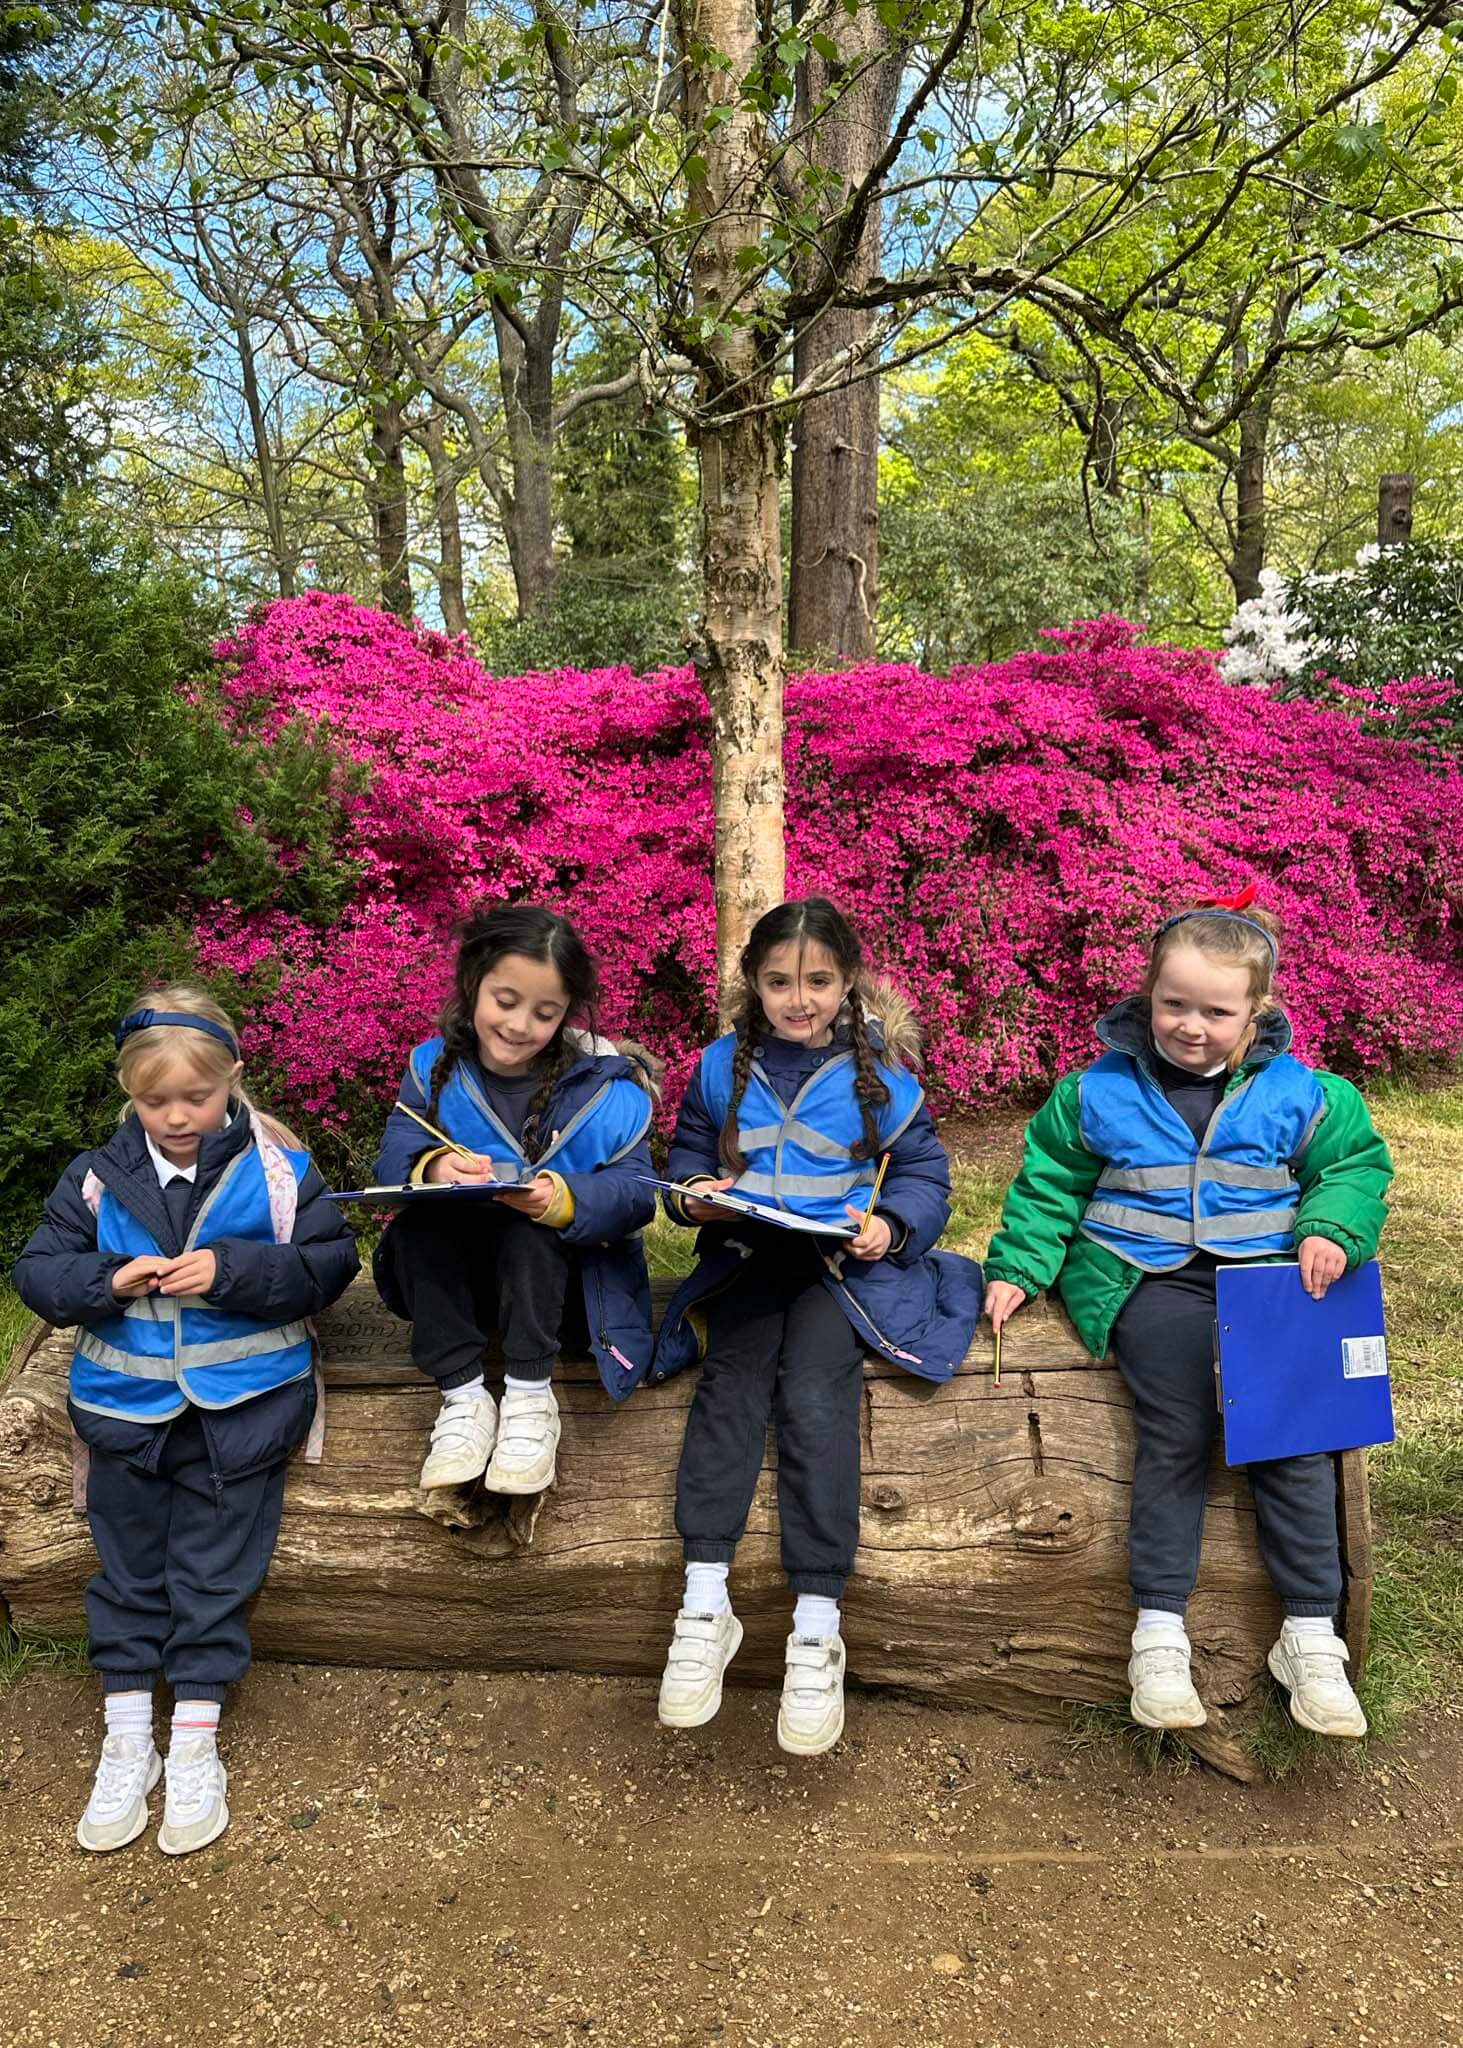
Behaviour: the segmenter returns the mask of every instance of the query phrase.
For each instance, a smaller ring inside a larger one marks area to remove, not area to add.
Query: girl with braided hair
[[[676,1525],[684,1545],[687,1583],[659,1693],[659,1719],[670,1727],[699,1727],[719,1710],[724,1670],[743,1638],[726,1583],[760,1472],[768,1417],[776,1422],[781,1557],[796,1599],[776,1735],[784,1750],[811,1756],[829,1748],[842,1734],[844,1657],[839,1604],[859,1538],[861,1361],[867,1348],[930,1380],[948,1379],[965,1354],[981,1313],[981,1269],[963,1256],[933,1250],[949,1215],[949,1163],[906,1057],[916,1050],[912,1022],[902,1001],[870,984],[855,930],[827,898],[813,897],[770,910],[754,927],[740,961],[742,985],[734,1029],[705,1049],[683,1100],[668,1164],[672,1180],[732,1189],[768,1210],[832,1225],[857,1224],[854,1236],[820,1236],[739,1217],[688,1195],[666,1198],[675,1221],[701,1226],[697,1266],[669,1303],[651,1374],[658,1381],[702,1358],[677,1474]],[[873,1213],[865,1215],[883,1156],[889,1159]]]
[[[1219,1263],[1296,1259],[1304,1288],[1317,1300],[1343,1272],[1375,1256],[1392,1164],[1356,1087],[1291,1055],[1292,1027],[1274,996],[1279,927],[1250,886],[1181,910],[1158,926],[1143,983],[1096,1024],[1102,1057],[1063,1078],[1026,1129],[1024,1159],[988,1254],[986,1309],[996,1330],[1033,1294],[1055,1285],[1092,1356],[1113,1352],[1135,1401],[1136,1447],[1130,1512],[1129,1573],[1137,1615],[1128,1670],[1133,1718],[1155,1729],[1202,1726],[1207,1712],[1193,1683],[1185,1611],[1198,1572],[1209,1465],[1219,1427],[1212,1365]],[[1345,1673],[1347,1650],[1334,1628],[1342,1590],[1333,1459],[1320,1453],[1261,1462],[1248,1467],[1262,1553],[1286,1618],[1268,1660],[1299,1724],[1323,1736],[1359,1737],[1367,1721]]]
[[[654,1214],[648,1133],[653,1113],[649,1056],[626,1057],[593,1030],[599,980],[594,962],[568,919],[535,905],[481,905],[458,923],[453,989],[440,1015],[440,1033],[412,1051],[374,1171],[379,1183],[456,1183],[518,1178],[521,1185],[467,1202],[421,1201],[398,1212],[381,1238],[373,1261],[376,1283],[388,1307],[412,1323],[412,1360],[439,1387],[443,1399],[421,1475],[423,1488],[472,1482],[484,1475],[488,1490],[506,1494],[538,1493],[554,1481],[560,1423],[551,1381],[566,1326],[591,1344],[606,1390],[622,1400],[647,1372],[651,1346],[649,1285],[640,1233]],[[485,1386],[483,1352],[496,1332],[506,1367],[501,1407]],[[415,1109],[464,1151],[434,1144],[409,1111]]]

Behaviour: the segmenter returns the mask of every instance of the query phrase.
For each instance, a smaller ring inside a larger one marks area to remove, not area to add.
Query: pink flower
[[[1044,650],[935,679],[904,665],[876,665],[793,679],[787,689],[788,893],[830,893],[854,914],[873,958],[911,997],[925,1027],[930,1093],[944,1107],[1031,1094],[1094,1053],[1093,1018],[1139,980],[1152,927],[1183,900],[1255,879],[1285,926],[1282,987],[1302,1055],[1360,1073],[1463,1048],[1463,777],[1438,751],[1362,730],[1349,714],[1227,688],[1207,652],[1139,645],[1136,627],[1110,618],[1047,632]],[[642,1037],[670,1061],[672,1104],[697,1051],[716,1031],[708,706],[691,670],[488,677],[465,643],[315,590],[264,608],[220,648],[229,717],[268,740],[295,718],[327,721],[337,748],[369,769],[365,788],[347,798],[339,851],[361,869],[356,897],[332,929],[219,903],[199,933],[203,965],[244,977],[249,1050],[278,1073],[280,1110],[302,1109],[336,1130],[357,1117],[374,1132],[408,1046],[428,1031],[451,972],[450,919],[481,895],[541,900],[570,912],[603,966],[603,1025]],[[1434,685],[1420,679],[1363,708],[1428,733],[1443,711]]]

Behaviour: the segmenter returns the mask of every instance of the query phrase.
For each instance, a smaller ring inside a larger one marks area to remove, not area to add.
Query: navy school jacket
[[[592,1153],[600,1110],[607,1126],[612,1108],[616,1139],[612,1154],[587,1170],[570,1169],[549,1152],[542,1169],[560,1173],[574,1197],[574,1217],[558,1234],[577,1259],[591,1346],[603,1384],[613,1399],[622,1400],[647,1376],[652,1348],[650,1289],[641,1233],[654,1217],[655,1191],[638,1177],[654,1173],[648,1138],[654,1108],[637,1064],[615,1052],[587,1051],[560,1079],[550,1099],[545,1124],[552,1131],[577,1133],[572,1155],[577,1166]],[[450,1085],[432,1120],[448,1135],[481,1150],[490,1142],[496,1155],[522,1161],[521,1145],[492,1116],[475,1075],[476,1060],[462,1060],[454,1076],[483,1106],[472,1105],[473,1127],[454,1126],[456,1088]],[[420,1157],[438,1148],[420,1126],[398,1109],[388,1119],[374,1173],[379,1184],[405,1184]],[[400,1100],[427,1113],[427,1082],[442,1041],[437,1037],[414,1049],[398,1092]],[[405,1308],[390,1286],[388,1262],[377,1260],[374,1274],[389,1309],[404,1317]],[[627,1123],[638,1135],[626,1141],[625,1089],[633,1089],[640,1099]]]
[[[49,1198],[40,1224],[21,1253],[12,1278],[27,1307],[53,1325],[95,1327],[117,1314],[110,1280],[127,1256],[99,1251],[97,1222],[81,1191],[89,1170],[142,1225],[168,1257],[180,1254],[184,1245],[172,1222],[137,1118],[130,1115],[103,1146],[72,1161]],[[354,1238],[312,1163],[300,1184],[292,1241],[284,1245],[227,1237],[211,1242],[219,1272],[205,1304],[227,1314],[253,1316],[272,1324],[312,1317],[340,1296],[360,1267]],[[313,1411],[314,1385],[309,1376],[221,1410],[200,1411],[216,1477],[234,1476],[274,1463],[289,1453],[307,1432]],[[167,1425],[114,1415],[91,1414],[72,1408],[72,1422],[88,1445],[152,1470],[160,1456]],[[195,1212],[234,1157],[253,1142],[248,1116],[236,1109],[230,1126],[200,1141]]]
[[[949,1161],[924,1103],[890,1146],[890,1162],[877,1207],[893,1223],[896,1249],[874,1263],[855,1260],[836,1242],[823,1253],[823,1282],[865,1345],[914,1374],[938,1381],[950,1378],[964,1357],[981,1315],[983,1288],[980,1265],[962,1255],[934,1249],[949,1217]],[[652,1379],[658,1382],[698,1361],[699,1344],[687,1311],[733,1281],[745,1258],[734,1223],[703,1227],[697,1242],[698,1265],[673,1295],[658,1337]],[[684,1096],[669,1156],[668,1177],[681,1182],[698,1176],[725,1177],[719,1154],[719,1125],[708,1108],[698,1067]]]

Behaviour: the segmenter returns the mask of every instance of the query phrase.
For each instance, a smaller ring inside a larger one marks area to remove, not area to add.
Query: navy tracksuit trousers
[[[303,1437],[313,1410],[313,1390],[308,1380],[206,1418],[192,1407],[171,1422],[151,1428],[144,1456],[121,1455],[97,1442],[114,1426],[80,1417],[89,1446],[87,1512],[101,1567],[85,1589],[90,1659],[108,1692],[152,1688],[161,1673],[180,1697],[223,1701],[229,1684],[245,1676],[252,1658],[244,1610],[265,1576],[279,1533],[287,1460],[276,1441],[263,1465],[233,1473],[220,1468],[216,1448],[237,1421],[253,1436],[266,1418],[246,1411],[266,1408],[285,1422],[285,1439]]]
[[[1137,1286],[1115,1323],[1112,1342],[1121,1372],[1136,1401],[1136,1444],[1130,1520],[1130,1583],[1138,1605],[1183,1613],[1197,1575],[1209,1466],[1220,1426],[1214,1375],[1215,1272],[1212,1260],[1200,1258],[1172,1273],[1147,1276]],[[1263,1559],[1287,1615],[1335,1617],[1342,1591],[1333,1460],[1325,1453],[1257,1463],[1248,1467]]]
[[[582,1291],[569,1285],[576,1264],[559,1233],[490,1200],[464,1201],[452,1208],[404,1208],[379,1241],[372,1270],[386,1306],[412,1322],[411,1353],[414,1364],[446,1392],[481,1373],[484,1351],[495,1332],[500,1336],[506,1372],[524,1380],[550,1380],[562,1344],[582,1337]],[[570,1311],[570,1331],[564,1331],[566,1311]]]
[[[812,1240],[773,1226],[737,1226],[753,1250],[730,1286],[701,1304],[707,1321],[707,1350],[686,1428],[677,1476],[676,1521],[687,1562],[730,1562],[743,1533],[763,1461],[767,1422],[775,1422],[782,1561],[793,1591],[839,1598],[852,1567],[858,1540],[861,1466],[860,1419],[863,1350],[845,1315],[821,1282],[822,1264]]]

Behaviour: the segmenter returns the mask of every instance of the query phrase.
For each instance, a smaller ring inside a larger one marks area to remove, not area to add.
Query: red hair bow
[[[1253,882],[1231,897],[1211,896],[1200,899],[1204,907],[1234,911],[1242,911],[1250,907],[1255,901],[1258,895],[1258,885]]]

